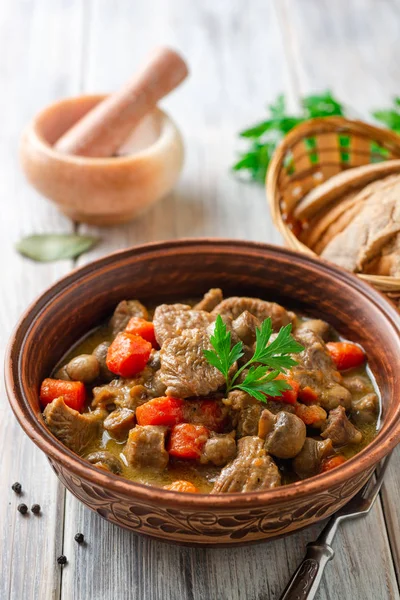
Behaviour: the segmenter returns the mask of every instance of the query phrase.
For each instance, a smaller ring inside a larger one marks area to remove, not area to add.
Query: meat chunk
[[[238,442],[238,453],[236,458],[223,468],[213,487],[212,494],[258,491],[278,487],[281,482],[281,478],[278,468],[272,459],[267,453],[264,447],[264,441],[256,436],[248,436],[241,438]]]
[[[243,297],[231,297],[224,300],[215,307],[212,312],[215,316],[219,314],[222,316],[230,316],[234,320],[238,318],[245,310],[262,322],[269,317],[271,317],[273,329],[277,331],[283,326],[288,324],[293,321],[294,317],[293,313],[286,311],[283,307],[276,303],[264,301],[260,299]]]
[[[301,450],[304,444],[306,437],[306,427],[302,420],[297,417],[296,415],[281,411],[276,415],[272,414],[269,410],[263,410],[259,421],[258,436],[265,440],[265,449],[272,455],[284,459],[294,458]]]
[[[203,464],[213,463],[216,466],[224,466],[236,456],[236,450],[235,431],[233,431],[228,434],[220,434],[212,432],[205,444],[199,461]]]
[[[107,366],[106,361],[109,345],[110,347],[110,342],[105,341],[101,343],[94,349],[92,354],[95,356],[98,361],[100,368],[100,376],[102,380],[107,382],[111,381],[115,378],[115,374],[110,371]]]
[[[116,406],[120,408],[127,408],[134,410],[139,405],[148,400],[148,396],[146,388],[134,379],[122,379],[115,379],[107,384],[93,388],[93,400],[91,405],[93,408],[100,407],[112,410]]]
[[[156,338],[159,345],[162,346],[166,340],[180,336],[184,330],[197,328],[198,329],[205,329],[215,319],[208,312],[201,310],[193,310],[189,305],[179,304],[164,304],[157,307],[155,311],[153,320]]]
[[[234,390],[228,393],[228,397],[224,400],[224,404],[230,408],[232,421],[232,426],[236,428],[237,435],[238,437],[253,436],[257,435],[259,421],[263,407],[260,402],[246,393],[240,390]]]
[[[238,437],[251,436],[257,435],[258,429],[258,424],[263,410],[261,405],[257,401],[253,404],[248,406],[241,410],[238,416],[237,421],[237,433]]]
[[[379,408],[379,400],[377,394],[372,392],[356,400],[352,400],[352,411],[353,417],[356,423],[361,425],[367,423],[372,423],[376,420]]]
[[[135,424],[135,413],[132,409],[126,408],[117,408],[108,415],[104,421],[103,425],[105,430],[106,430],[112,435],[117,438],[124,437],[127,433]]]
[[[46,406],[43,415],[47,425],[53,435],[69,448],[80,455],[94,440],[100,434],[100,425],[107,413],[101,409],[90,413],[81,414],[77,411],[68,407],[64,402],[63,398],[61,397],[54,400]]]
[[[207,332],[203,329],[190,329],[183,332],[180,336],[166,340],[161,349],[161,366],[160,377],[166,388],[166,395],[184,398],[195,396],[206,396],[210,393],[215,392],[225,383],[224,377],[216,368],[209,364],[202,350],[210,350],[211,346]]]
[[[292,463],[293,468],[296,473],[302,480],[320,473],[323,460],[334,452],[332,442],[330,439],[320,440],[316,440],[307,437],[301,451],[294,459]]]
[[[128,439],[124,449],[124,453],[129,465],[140,468],[145,467],[149,467],[161,470],[167,466],[169,458],[168,452],[165,448],[165,440],[167,431],[166,427],[146,425],[147,426],[137,426],[130,431]]]
[[[139,317],[147,320],[149,315],[145,306],[137,300],[123,300],[117,305],[110,322],[113,335],[115,335],[125,329],[131,317]]]
[[[255,343],[256,339],[256,329],[260,327],[261,323],[256,317],[246,310],[239,315],[232,323],[232,328],[235,333],[240,340],[246,345],[251,347]]]
[[[320,436],[324,438],[330,438],[334,446],[343,446],[349,444],[359,444],[362,440],[362,434],[349,420],[346,415],[345,409],[341,406],[339,406],[335,409],[330,411],[326,425]]]
[[[211,288],[204,296],[202,300],[193,306],[193,310],[200,310],[209,312],[213,310],[223,299],[223,295],[221,289],[217,288]]]
[[[336,369],[336,367],[322,339],[312,331],[308,329],[296,331],[296,339],[304,346],[304,350],[300,353],[293,356],[298,364],[291,369],[291,377],[298,382],[301,388],[309,387],[315,391],[318,395],[318,401],[324,409],[329,410],[341,405],[349,409],[351,402],[351,394],[346,388],[341,385],[341,376]]]
[[[108,451],[99,451],[89,454],[86,459],[95,466],[109,471],[115,474],[120,474],[122,471],[122,465],[120,460]]]
[[[151,398],[163,396],[165,392],[165,386],[160,379],[160,372],[152,369],[147,365],[142,372],[133,378],[117,378],[107,384],[93,388],[93,396],[92,407],[102,406],[111,410],[114,405],[120,408],[128,408],[134,410],[135,408]]]
[[[320,319],[308,319],[302,323],[296,328],[296,332],[307,330],[310,330],[321,338],[325,341],[329,340],[330,326],[327,322]]]
[[[145,387],[148,397],[149,398],[160,397],[165,395],[166,388],[164,384],[161,379],[161,369],[153,370],[149,365],[140,373],[140,379],[139,383]],[[160,366],[161,364],[161,360],[159,360]]]

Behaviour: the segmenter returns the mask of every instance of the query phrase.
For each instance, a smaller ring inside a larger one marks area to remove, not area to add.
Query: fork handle
[[[331,546],[327,544],[310,543],[307,546],[306,556],[292,577],[279,600],[313,600],[317,591],[326,565],[334,557],[334,552]]]

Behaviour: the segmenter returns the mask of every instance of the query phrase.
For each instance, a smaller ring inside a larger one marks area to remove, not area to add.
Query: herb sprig
[[[239,133],[240,137],[245,138],[249,144],[248,149],[240,154],[240,159],[231,167],[235,171],[245,174],[251,180],[264,183],[268,165],[278,144],[289,131],[302,122],[315,117],[346,116],[345,107],[328,91],[322,93],[305,96],[301,100],[301,110],[299,115],[288,114],[284,95],[279,95],[274,103],[268,106],[268,118]],[[391,107],[372,111],[371,116],[381,124],[396,133],[400,134],[400,97],[394,97]],[[372,163],[387,157],[388,151],[375,143],[372,148],[373,152]],[[318,159],[315,153],[315,139],[311,138],[305,140],[311,162]],[[342,161],[348,162],[348,153],[346,149],[350,141],[348,136],[341,136],[340,140],[342,148]]]
[[[226,393],[234,389],[240,389],[258,400],[266,402],[266,396],[279,397],[284,391],[292,388],[284,379],[276,379],[279,374],[298,364],[290,355],[301,352],[304,348],[291,336],[292,325],[289,324],[281,328],[276,338],[269,344],[272,333],[272,322],[270,318],[266,319],[256,331],[256,343],[253,356],[231,376],[231,369],[234,365],[244,354],[243,343],[239,342],[231,348],[231,334],[227,329],[220,315],[218,315],[215,324],[214,332],[210,337],[210,342],[214,350],[204,350],[204,354],[208,362],[222,373],[226,381]],[[243,381],[239,381],[239,376],[248,369]]]
[[[392,107],[386,109],[382,109],[376,110],[372,112],[372,116],[378,121],[388,128],[395,132],[400,134],[400,97],[394,97],[392,103]]]
[[[320,94],[315,94],[304,97],[301,101],[301,115],[288,114],[284,95],[279,95],[275,102],[268,107],[269,114],[268,118],[239,133],[242,138],[246,138],[250,144],[249,149],[241,154],[239,160],[232,166],[233,170],[247,173],[250,179],[264,183],[266,172],[270,161],[277,146],[286,134],[297,125],[311,118],[338,115],[344,116],[344,108],[338,100],[334,98],[329,90]]]

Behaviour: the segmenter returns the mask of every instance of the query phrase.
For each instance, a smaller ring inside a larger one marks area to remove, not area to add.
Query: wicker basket
[[[400,136],[390,131],[375,127],[363,122],[350,120],[339,117],[328,117],[310,120],[296,127],[286,136],[277,149],[268,169],[266,184],[267,195],[274,223],[282,234],[288,246],[298,251],[316,256],[316,254],[296,237],[296,229],[293,225],[293,211],[299,202],[310,191],[334,175],[354,167],[374,163],[381,163],[382,167],[377,164],[374,179],[383,177],[381,170],[390,166],[386,161],[400,158]],[[358,275],[393,298],[400,294],[400,278],[367,274]],[[400,160],[390,164],[393,172],[400,172]]]

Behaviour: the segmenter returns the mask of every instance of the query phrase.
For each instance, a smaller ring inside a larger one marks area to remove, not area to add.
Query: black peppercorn
[[[11,487],[13,491],[17,494],[21,494],[22,488],[21,484],[19,482],[15,482]]]
[[[32,513],[35,513],[33,514],[38,515],[40,513],[41,509],[40,505],[38,504],[33,504],[31,508]]]
[[[20,513],[24,515],[28,512],[28,508],[26,504],[22,503],[18,505],[17,509]]]
[[[74,537],[75,541],[79,544],[83,544],[84,540],[84,535],[81,533],[76,533]]]
[[[60,555],[57,559],[57,563],[60,565],[65,565],[67,563],[67,559],[66,556],[62,555]]]

